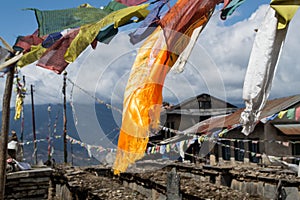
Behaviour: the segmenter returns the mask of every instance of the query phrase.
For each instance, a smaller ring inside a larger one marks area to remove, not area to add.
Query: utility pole
[[[66,165],[67,161],[67,138],[66,140],[67,132],[67,122],[66,105],[66,79],[67,73],[68,72],[64,71],[63,76],[63,85],[62,92],[64,97],[63,112],[64,112],[63,119],[63,128],[64,126],[63,133],[64,150],[64,162]]]
[[[73,144],[71,142],[70,146],[71,148],[71,166],[73,166]]]
[[[13,65],[11,65],[9,70],[7,74],[5,88],[3,96],[2,113],[2,125],[1,134],[0,145],[1,143],[0,152],[0,200],[4,199],[5,193],[6,176],[7,154],[7,150],[8,136],[10,120],[10,105],[12,90],[13,83],[14,73],[15,68],[13,63]]]
[[[48,107],[47,111],[48,109],[48,159],[50,162],[51,158],[51,150],[52,144],[51,146],[52,141],[51,126],[51,106],[49,103]]]
[[[32,123],[33,133],[34,151],[33,155],[35,159],[34,160],[34,164],[37,165],[37,149],[36,136],[35,121],[34,103],[33,92],[33,85],[31,85],[31,96],[32,112]]]

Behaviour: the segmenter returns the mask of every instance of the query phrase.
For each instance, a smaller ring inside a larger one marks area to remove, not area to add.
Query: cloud
[[[231,25],[227,25],[219,19],[218,13],[213,15],[200,37],[188,63],[184,72],[180,74],[169,73],[165,82],[165,88],[163,92],[164,100],[176,103],[188,98],[205,92],[226,100],[232,103],[242,103],[242,93],[243,83],[250,54],[255,35],[255,31],[263,20],[267,7],[263,5],[254,13],[248,18]],[[75,82],[78,87],[72,88],[72,84],[68,82],[68,100],[72,89],[74,99],[81,103],[93,100],[93,96],[113,104],[121,105],[124,91],[131,67],[135,58],[138,46],[131,45],[126,31],[120,34],[108,45],[99,43],[96,51],[89,48],[73,63],[67,69],[69,78]],[[291,23],[278,67],[271,93],[271,98],[291,95],[299,93],[300,56],[298,56],[300,45],[299,37],[300,15],[298,12]],[[58,75],[53,72],[37,67],[34,64],[21,69],[21,73],[26,75],[28,91],[31,84],[35,85],[35,101],[37,104],[48,103],[62,103],[62,97],[61,91],[62,85],[62,75]],[[3,93],[5,80],[0,78],[0,92]],[[30,98],[27,97],[25,103],[30,103]],[[83,92],[80,88],[88,92],[89,95]],[[0,102],[2,106],[2,98]]]
[[[255,29],[259,29],[261,23],[268,7],[267,5],[263,5],[255,12],[249,18],[226,27],[217,17],[212,18],[198,41],[204,48],[215,63],[220,71],[226,92],[227,100],[232,103],[242,103],[242,95],[243,83],[255,35]],[[300,93],[297,86],[300,83],[298,78],[300,73],[300,59],[298,55],[300,40],[298,36],[300,32],[298,28],[300,24],[300,13],[298,12],[290,24],[286,41],[280,59],[277,72],[275,76],[271,93],[270,98],[280,97],[292,95]],[[206,76],[210,76],[210,74],[206,74]]]

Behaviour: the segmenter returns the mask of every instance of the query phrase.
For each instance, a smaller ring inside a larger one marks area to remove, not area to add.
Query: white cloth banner
[[[171,69],[172,72],[180,73],[184,71],[184,67],[187,62],[188,59],[193,49],[200,34],[204,27],[205,26],[200,26],[194,30],[189,43],[188,45],[180,55]]]
[[[92,157],[91,146],[87,144],[87,148],[88,154],[90,158]]]
[[[197,28],[194,30],[190,39],[189,43],[184,50],[179,56],[175,63],[171,69],[172,72],[180,73],[184,71],[185,64],[186,64],[197,41],[202,31],[205,27],[207,23],[206,23],[201,26]],[[208,22],[210,18],[213,13],[214,10],[212,10],[209,15],[208,18],[207,22]]]
[[[264,106],[268,98],[276,69],[278,60],[287,32],[288,26],[284,29],[277,29],[277,24],[278,20],[276,17],[276,12],[271,6],[268,10],[264,20],[257,33],[251,53],[245,78],[243,92],[243,98],[245,102],[246,108],[241,114],[241,118],[240,120],[243,125],[243,129],[242,131],[245,135],[249,135],[255,127],[255,123],[259,120],[259,117]]]
[[[180,148],[179,152],[181,157],[182,157],[182,161],[184,161],[185,157],[185,153],[184,148],[185,141],[181,141],[180,144]]]

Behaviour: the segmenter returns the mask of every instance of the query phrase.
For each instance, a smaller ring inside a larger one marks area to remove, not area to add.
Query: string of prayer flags
[[[292,108],[288,109],[288,110],[286,115],[287,119],[294,119],[295,117],[295,108]]]
[[[282,111],[280,111],[278,115],[278,118],[281,119],[283,118],[288,111],[286,110]]]
[[[171,149],[171,148],[170,144],[167,144],[166,147],[166,152],[169,153]]]
[[[58,74],[62,73],[69,63],[65,62],[64,55],[69,47],[74,38],[76,37],[79,32],[79,29],[69,29],[71,30],[67,30],[63,33],[61,38],[53,44],[47,46],[49,47],[46,51],[41,57],[38,61],[37,66],[52,70]],[[114,26],[110,26],[104,30],[99,32],[96,38],[96,40],[102,42],[109,43],[110,41],[118,31],[118,30],[113,27]],[[42,44],[43,46],[44,44],[45,40]]]
[[[80,28],[70,29],[61,32],[62,37],[59,38],[60,34],[56,32],[55,39],[52,34],[44,43],[41,43],[45,40],[37,36],[37,32],[31,36],[28,36],[29,39],[28,46],[19,43],[23,41],[17,42],[16,47],[21,46],[25,51],[29,51],[18,61],[17,66],[22,67],[34,62],[34,61],[39,60],[37,65],[54,71],[59,74],[66,68],[69,63],[74,61],[85,48],[90,44],[95,48],[97,40],[107,43],[110,41],[117,32],[116,28],[129,22],[134,15],[140,19],[144,19],[149,12],[146,8],[149,5],[142,5],[140,6],[126,7],[123,9],[112,12],[108,14],[99,21],[93,24],[84,25]],[[114,22],[114,26],[108,26]],[[100,30],[105,27],[107,29]],[[36,43],[37,38],[39,39]],[[43,47],[45,46],[49,49]],[[47,39],[46,35],[45,39]]]
[[[295,120],[298,121],[300,120],[300,106],[296,108],[295,113]]]
[[[265,123],[269,121],[273,120],[278,117],[278,113],[276,113],[270,116],[268,116],[260,120],[262,123]]]
[[[286,147],[289,147],[289,142],[282,142],[282,145]]]
[[[123,9],[115,11],[107,15],[103,18],[95,23],[85,25],[81,26],[78,35],[74,39],[67,50],[64,56],[66,62],[70,63],[74,62],[76,58],[80,55],[81,52],[85,50],[88,45],[92,43],[97,36],[100,30],[104,28],[109,25],[114,24],[114,28],[121,26],[129,22],[132,17],[136,17],[140,20],[144,19],[148,15],[149,11],[147,10],[148,4],[142,4],[144,5],[137,6],[127,7]]]

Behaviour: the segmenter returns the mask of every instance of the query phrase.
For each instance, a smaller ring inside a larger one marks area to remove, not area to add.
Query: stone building
[[[169,128],[181,131],[186,129],[201,121],[205,120],[213,116],[223,115],[235,112],[237,109],[237,107],[231,104],[208,94],[203,93],[195,97],[190,98],[177,105],[168,107],[162,111],[161,116],[161,124]]]
[[[211,155],[216,162],[233,164],[242,163],[256,163],[260,162],[261,155],[264,154],[277,157],[281,160],[285,160],[289,162],[298,163],[300,156],[300,95],[294,95],[296,96],[285,97],[267,101],[254,130],[249,136],[245,136],[242,132],[242,127],[239,121],[240,119],[240,115],[243,109],[238,110],[232,114],[211,118],[201,122],[191,127],[184,132],[191,133],[204,136],[213,142],[208,142],[211,147]]]

